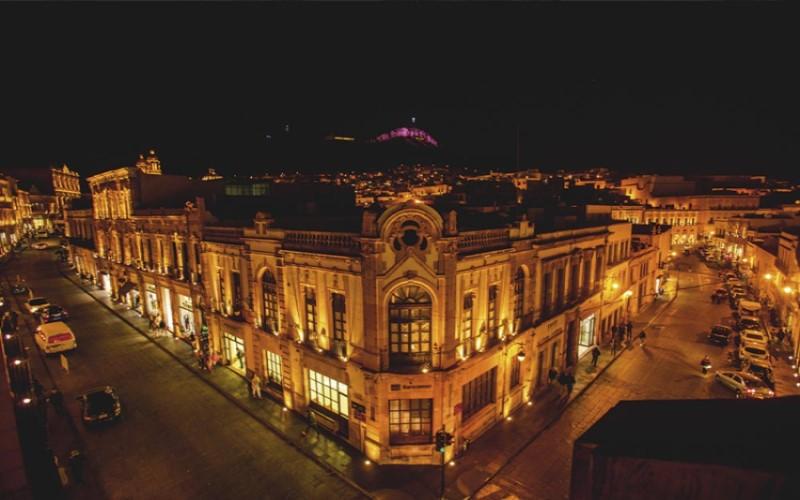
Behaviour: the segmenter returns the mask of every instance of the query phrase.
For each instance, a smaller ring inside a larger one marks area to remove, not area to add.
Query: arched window
[[[431,345],[431,328],[432,308],[431,297],[425,290],[418,286],[408,285],[395,290],[391,296],[389,306],[389,324],[390,364],[395,365],[422,364],[430,361]]]
[[[525,274],[522,268],[519,268],[516,274],[513,287],[514,291],[514,319],[517,326],[519,328],[523,314],[524,304],[525,278]]]
[[[262,277],[263,312],[262,326],[265,331],[274,333],[277,329],[278,310],[277,287],[275,278],[271,272],[267,270]]]

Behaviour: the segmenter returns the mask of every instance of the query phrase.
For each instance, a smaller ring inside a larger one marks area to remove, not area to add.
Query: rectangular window
[[[307,336],[317,331],[317,315],[315,291],[310,287],[305,287],[305,322],[306,334]]]
[[[543,309],[545,314],[548,314],[551,306],[552,280],[552,272],[546,272],[544,276],[543,283],[543,293],[542,291],[543,299]]]
[[[218,276],[219,298],[218,296],[219,304],[219,308],[224,314],[228,313],[225,303],[226,302],[225,291],[225,284],[224,273],[222,268],[218,268]]]
[[[557,270],[556,279],[556,302],[558,308],[562,307],[564,303],[565,273],[565,268],[562,267]]]
[[[481,409],[495,401],[496,389],[496,367],[493,368],[473,379],[462,387],[462,421],[466,420]]]
[[[514,388],[520,384],[521,368],[521,362],[516,355],[512,357],[511,365],[510,382],[510,388]]]
[[[237,315],[241,314],[243,306],[242,295],[242,291],[241,276],[238,271],[233,271],[231,274],[232,294],[233,306],[234,314]]]
[[[349,417],[349,407],[348,388],[346,384],[309,369],[309,394],[311,402],[317,405],[345,418]]]
[[[467,294],[464,298],[462,317],[462,341],[465,345],[466,353],[470,352],[470,342],[473,336],[473,305],[474,299],[472,294]]]
[[[490,340],[498,338],[498,285],[493,285],[489,287],[488,295],[487,314],[487,327]]]
[[[590,289],[591,279],[590,273],[591,273],[591,259],[585,259],[583,267],[583,289],[585,294],[588,294]]]
[[[266,351],[267,357],[267,373],[269,382],[278,386],[282,386],[282,366],[281,357],[277,354],[270,351]]]
[[[552,346],[551,347],[551,367],[557,367],[558,365],[557,361],[558,353],[558,342],[553,342]]]
[[[389,401],[389,418],[390,444],[421,444],[430,443],[432,438],[432,399],[402,399]]]
[[[346,306],[344,294],[337,293],[333,293],[332,296],[333,326],[333,339],[342,341],[345,339],[346,327]]]

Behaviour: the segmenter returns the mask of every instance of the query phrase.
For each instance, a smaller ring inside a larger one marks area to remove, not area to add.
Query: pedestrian
[[[319,436],[319,432],[317,428],[317,422],[315,413],[309,408],[306,415],[307,419],[307,426],[301,434],[304,438],[311,429]]]
[[[601,352],[598,346],[596,345],[595,345],[591,352],[592,358],[592,363],[593,367],[596,367],[597,365],[598,360],[601,354]]]
[[[16,331],[18,326],[18,314],[17,312],[12,310],[11,313],[11,326],[13,331]]]
[[[202,353],[201,352],[198,356],[198,368],[202,371],[207,371],[208,369],[208,362],[206,354]]]
[[[256,399],[262,399],[261,390],[261,380],[257,373],[254,373],[251,379],[251,388],[252,396]]]
[[[549,385],[553,385],[552,384],[556,379],[558,375],[558,374],[557,370],[553,367],[551,367],[548,372],[548,381]]]
[[[49,394],[49,400],[57,414],[63,415],[64,411],[63,402],[63,394],[56,388],[52,388]]]
[[[627,337],[628,342],[632,341],[632,336],[633,324],[629,319],[625,326],[626,327]]]
[[[68,459],[70,470],[70,472],[74,482],[79,483],[83,483],[83,477],[84,463],[85,457],[80,451],[76,450],[72,450],[69,454]]]
[[[617,348],[617,335],[613,336],[611,340],[612,356],[616,356]]]
[[[646,336],[646,334],[644,330],[642,330],[638,336],[640,342],[640,346],[643,347],[645,342]]]
[[[566,375],[566,380],[567,396],[569,396],[573,390],[575,382],[576,382],[575,378],[572,374],[568,372]]]

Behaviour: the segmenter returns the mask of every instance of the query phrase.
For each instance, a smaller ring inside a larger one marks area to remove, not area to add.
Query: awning
[[[120,287],[119,292],[118,292],[120,296],[123,296],[127,294],[135,287],[134,283],[130,282],[131,281],[127,281]]]

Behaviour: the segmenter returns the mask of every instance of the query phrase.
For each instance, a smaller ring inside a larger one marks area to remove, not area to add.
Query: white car
[[[43,297],[35,297],[30,299],[25,302],[25,308],[32,314],[36,314],[42,309],[50,305],[47,299]]]
[[[741,332],[741,341],[763,346],[766,350],[768,343],[768,337],[762,332],[758,330],[746,329]]]
[[[766,347],[760,344],[756,344],[743,341],[740,346],[739,353],[740,358],[750,360],[754,359],[759,360],[770,361],[771,355]]]
[[[31,243],[31,248],[38,250],[45,250],[49,248],[48,244],[44,242],[36,242],[32,244]]]
[[[774,397],[774,393],[761,379],[754,375],[745,372],[733,371],[717,371],[715,375],[715,379],[727,387],[735,391],[737,398],[742,397],[747,397],[761,399]]]

